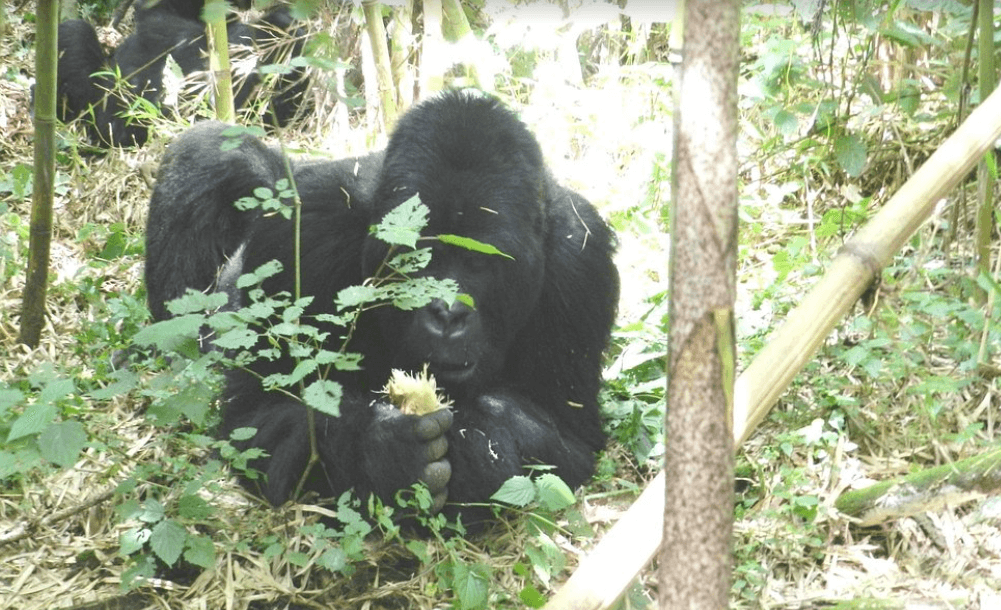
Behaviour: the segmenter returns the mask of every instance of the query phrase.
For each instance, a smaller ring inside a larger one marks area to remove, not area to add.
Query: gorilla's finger
[[[426,443],[424,451],[426,461],[433,462],[441,459],[446,455],[448,448],[448,441],[444,436],[440,436]]]
[[[436,514],[442,510],[447,500],[447,491],[432,496],[433,504],[430,510],[432,514]]]
[[[451,477],[451,466],[448,460],[443,459],[429,464],[424,468],[420,481],[426,484],[432,493],[436,494],[446,489]]]
[[[450,427],[453,419],[453,413],[448,409],[439,409],[439,410],[419,417],[415,425],[415,433],[420,440],[430,440],[440,436],[446,432]]]

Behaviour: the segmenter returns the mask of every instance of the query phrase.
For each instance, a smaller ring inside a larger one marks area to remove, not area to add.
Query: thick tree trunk
[[[733,318],[737,225],[736,92],[738,61],[739,9],[737,2],[687,1],[686,5],[683,62],[675,118],[674,197],[670,270],[671,293],[668,400],[665,476],[664,542],[660,553],[659,596],[661,608],[727,608],[732,560],[733,474],[732,404],[735,373],[735,347]]]

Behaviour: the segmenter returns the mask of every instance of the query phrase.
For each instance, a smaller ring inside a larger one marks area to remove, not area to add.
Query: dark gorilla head
[[[431,212],[424,236],[453,234],[491,244],[514,258],[492,256],[433,241],[431,263],[422,274],[455,280],[461,292],[473,297],[474,310],[458,301],[450,305],[437,300],[423,309],[408,312],[382,308],[378,322],[387,341],[396,348],[392,366],[414,370],[426,364],[453,395],[477,388],[504,366],[509,345],[536,305],[543,283],[545,219],[542,208],[549,184],[539,146],[524,124],[494,99],[455,91],[425,102],[420,111],[408,113],[399,123],[389,143],[373,201],[377,219],[416,193]],[[386,255],[385,245],[372,238],[366,244],[363,265],[370,275]]]

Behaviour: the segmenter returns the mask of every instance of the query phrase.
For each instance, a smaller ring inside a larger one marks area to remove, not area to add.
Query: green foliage
[[[0,454],[0,481],[9,484],[24,475],[47,464],[67,469],[74,464],[86,445],[87,436],[81,423],[73,419],[80,404],[73,380],[55,374],[51,367],[43,366],[17,387],[0,383]]]
[[[667,312],[668,301],[666,291],[650,297],[648,307],[639,320],[616,329],[613,334],[613,343],[621,350],[608,370],[615,373],[601,393],[601,405],[612,437],[630,450],[640,464],[647,464],[660,459],[663,453],[667,377],[666,370],[668,317]]]

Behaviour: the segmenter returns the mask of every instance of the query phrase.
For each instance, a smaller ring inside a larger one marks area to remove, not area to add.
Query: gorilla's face
[[[402,202],[417,192],[430,211],[429,223],[423,234],[430,238],[417,247],[432,247],[431,263],[419,275],[455,280],[461,293],[471,298],[473,308],[460,299],[448,304],[438,299],[417,311],[403,311],[385,307],[378,312],[380,331],[393,354],[392,367],[418,371],[426,363],[441,385],[454,393],[480,387],[498,372],[507,359],[509,346],[535,307],[542,288],[544,269],[543,220],[537,174],[497,171],[474,173],[439,168],[433,175],[422,176],[421,184],[394,189],[392,200]],[[497,248],[508,256],[484,254],[432,239],[441,233],[469,237]],[[366,245],[365,270],[373,271],[386,254],[385,247],[372,240]]]

